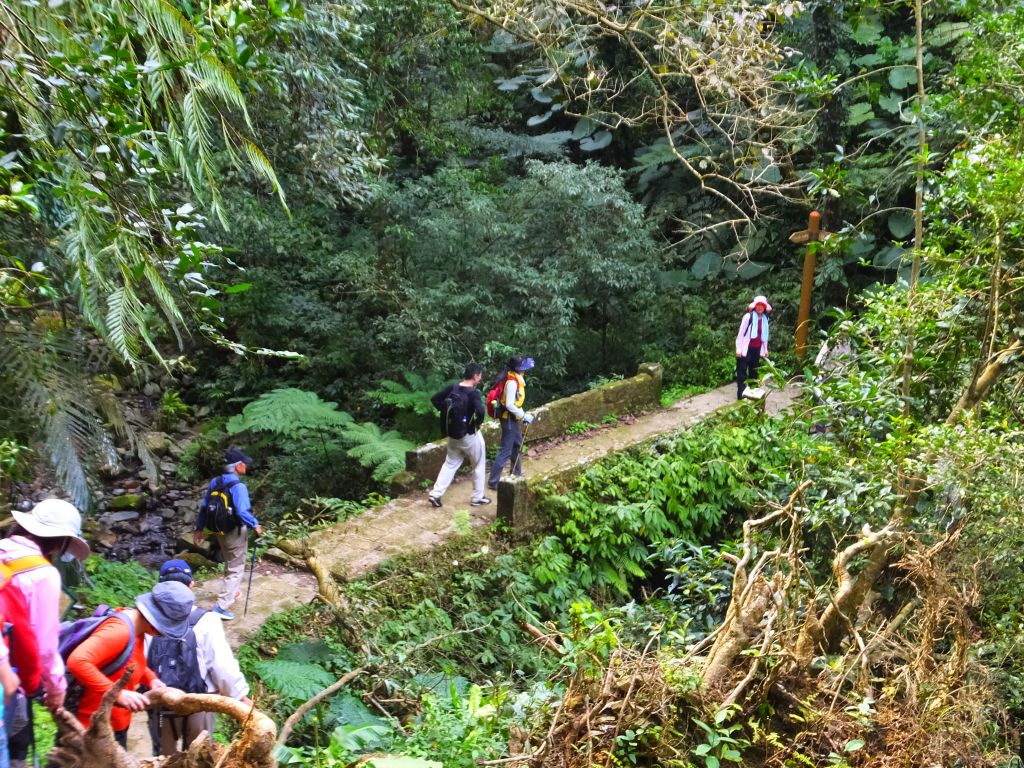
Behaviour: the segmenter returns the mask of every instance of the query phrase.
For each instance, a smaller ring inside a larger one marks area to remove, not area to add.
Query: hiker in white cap
[[[81,514],[71,503],[58,499],[48,499],[38,503],[30,512],[13,511],[15,524],[0,542],[0,560],[13,571],[12,582],[23,595],[27,606],[32,630],[38,641],[45,704],[51,711],[63,705],[66,690],[65,665],[58,651],[60,612],[61,576],[51,563],[68,554],[83,561],[89,555],[89,546],[81,536]],[[20,768],[24,765],[32,738],[31,728],[27,726],[15,733],[8,734],[11,765]]]
[[[769,324],[768,315],[773,309],[764,295],[756,295],[748,306],[748,310],[741,320],[738,334],[736,338],[735,347],[737,362],[736,368],[737,400],[741,400],[749,381],[757,382],[760,359],[768,356]]]

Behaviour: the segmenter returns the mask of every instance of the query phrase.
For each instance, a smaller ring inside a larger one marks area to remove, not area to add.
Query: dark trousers
[[[756,386],[758,375],[758,371],[761,355],[761,347],[750,346],[745,356],[737,358],[736,367],[737,399],[742,399],[743,392],[750,380]]]
[[[511,462],[513,474],[522,475],[522,467],[519,455],[523,440],[520,422],[510,415],[507,419],[501,419],[501,440],[499,450],[492,464],[488,482],[489,486],[497,486],[506,462]]]

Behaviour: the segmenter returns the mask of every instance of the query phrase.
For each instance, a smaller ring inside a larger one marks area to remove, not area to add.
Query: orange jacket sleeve
[[[86,689],[104,692],[113,686],[114,682],[102,672],[102,667],[115,660],[128,644],[131,634],[125,622],[119,618],[111,617],[105,621],[85,640],[72,652],[67,661],[67,668],[82,684]]]

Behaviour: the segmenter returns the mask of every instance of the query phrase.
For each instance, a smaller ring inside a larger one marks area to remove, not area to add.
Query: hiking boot
[[[491,504],[492,500],[488,497],[485,496],[471,501],[471,506],[481,506]]]
[[[495,491],[499,490],[498,489],[498,484],[496,483],[494,484],[488,483],[487,486],[490,490]]]
[[[231,620],[235,619],[235,615],[227,609],[224,609],[219,606],[215,606],[211,612],[225,620]]]
[[[429,503],[436,508],[440,508],[443,506],[442,501],[440,497],[436,497],[431,495],[432,496],[428,496]]]

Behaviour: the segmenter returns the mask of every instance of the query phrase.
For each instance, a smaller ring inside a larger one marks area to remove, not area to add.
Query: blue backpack
[[[61,622],[59,631],[58,650],[65,664],[74,650],[83,642],[103,623],[110,618],[115,617],[125,622],[129,630],[129,640],[124,649],[111,661],[100,669],[103,674],[110,677],[125,666],[133,654],[136,638],[135,628],[130,618],[123,612],[118,612],[106,605],[99,605],[92,616],[78,620]],[[71,712],[77,712],[85,688],[71,672],[66,672],[68,686],[64,708]]]

